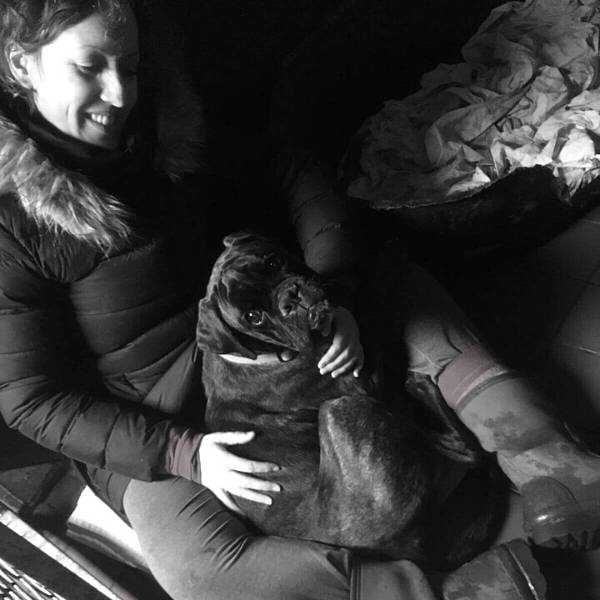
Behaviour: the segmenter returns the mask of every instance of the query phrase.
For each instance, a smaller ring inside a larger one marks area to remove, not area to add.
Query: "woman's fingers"
[[[228,446],[246,443],[254,437],[254,432],[216,432],[204,436],[200,445],[200,457],[202,477],[202,483],[212,491],[226,507],[239,514],[243,514],[231,498],[231,494],[253,501],[270,505],[272,501],[271,497],[261,492],[275,493],[281,491],[281,486],[277,483],[249,475],[249,473],[266,473],[279,470],[279,466],[272,463],[250,460],[238,456],[229,451]]]
[[[278,483],[272,482],[240,473],[235,471],[230,471],[227,477],[226,484],[226,488],[231,491],[235,489],[244,489],[269,492],[277,492],[281,491],[281,487]]]
[[[220,451],[222,463],[224,467],[230,470],[245,473],[266,473],[279,471],[280,467],[274,463],[249,460],[235,455],[228,451],[225,447],[221,447]]]
[[[355,358],[353,354],[349,348],[347,348],[339,353],[331,362],[321,369],[321,374],[324,375],[330,373],[332,373],[347,363],[351,361]]]
[[[215,488],[211,490],[218,499],[229,509],[237,514],[244,516],[243,512],[231,497],[233,495],[252,501],[268,505],[272,505],[272,498],[267,495],[259,493],[251,489],[240,487],[228,487],[227,489],[219,488]]]
[[[207,434],[203,437],[201,448],[204,446],[204,450],[210,452],[210,460],[211,464],[219,463],[220,467],[247,473],[266,473],[280,470],[280,467],[274,463],[250,460],[238,456],[230,452],[226,446],[239,445],[249,442],[254,436],[256,432],[250,431],[248,432],[219,432]]]
[[[221,502],[224,506],[233,512],[241,516],[245,516],[243,512],[232,499],[229,493],[224,490],[217,488],[211,490],[214,494]]]
[[[358,377],[362,368],[362,362],[355,358],[353,358],[348,361],[333,371],[330,375],[335,378],[343,374],[348,373],[352,371],[353,377]]]
[[[317,367],[321,370],[321,374],[323,374],[322,370],[323,371],[328,365],[339,353],[342,349],[341,340],[334,340],[330,347],[319,361]]]
[[[210,441],[214,443],[226,445],[237,445],[246,443],[255,437],[255,431],[229,431],[227,432],[217,432],[208,434],[204,437],[210,436]]]
[[[335,378],[341,375],[348,373],[353,370],[356,363],[357,362],[353,359],[343,364],[331,373],[332,378]]]
[[[362,367],[363,357],[363,351],[360,341],[360,335],[358,327],[352,313],[343,307],[337,307],[334,312],[333,322],[335,328],[335,332],[332,343],[320,360],[317,365],[322,375],[331,373],[335,377],[347,371],[353,367],[359,371],[355,371],[356,376]]]
[[[279,484],[248,475],[232,470],[228,470],[223,473],[220,481],[219,486],[223,492],[231,494],[253,501],[269,505],[272,504],[272,498],[260,492],[276,493],[282,490]]]
[[[250,489],[244,488],[230,489],[230,493],[245,499],[251,501],[267,505],[272,505],[272,498],[268,496],[254,491]]]
[[[354,376],[358,377],[363,366],[364,362],[364,353],[361,345],[359,343],[356,347],[348,348],[343,352],[325,368],[321,372],[321,374],[331,373],[332,377],[337,377],[352,370]]]
[[[350,355],[350,351],[349,348],[342,349],[338,348],[335,354],[330,357],[327,362],[320,360],[320,373],[323,375],[332,372],[335,368],[339,367],[342,363],[347,361]]]

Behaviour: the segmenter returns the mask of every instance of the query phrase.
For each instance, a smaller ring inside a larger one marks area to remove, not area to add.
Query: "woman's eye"
[[[259,326],[263,323],[264,319],[264,314],[262,311],[252,310],[244,313],[244,318],[250,325],[255,326]]]
[[[94,75],[98,73],[99,69],[96,65],[77,64],[77,69],[82,73],[86,75]]]
[[[271,255],[265,258],[265,266],[270,270],[275,271],[281,269],[284,263],[283,258],[277,255]]]

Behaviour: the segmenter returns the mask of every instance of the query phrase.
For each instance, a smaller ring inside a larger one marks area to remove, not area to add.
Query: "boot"
[[[488,550],[462,566],[444,579],[442,585],[442,600],[544,600],[546,596],[546,583],[537,563],[524,540],[516,539]]]
[[[387,562],[365,562],[357,564],[353,570],[350,600],[545,600],[546,583],[526,543],[522,540],[514,540],[505,544],[492,548],[450,574],[429,574],[427,578],[419,567],[410,561],[402,560]]]
[[[474,433],[485,450],[496,453],[499,465],[523,497],[523,525],[525,532],[536,545],[554,548],[581,550],[591,550],[600,546],[600,457],[592,454],[575,444],[560,421],[551,416],[545,407],[543,395],[529,380],[502,366],[478,346],[469,350],[452,361],[443,371],[438,382],[444,398],[452,406],[463,423]]]

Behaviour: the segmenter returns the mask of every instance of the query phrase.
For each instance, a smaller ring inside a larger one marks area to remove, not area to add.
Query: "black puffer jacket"
[[[189,104],[170,116],[174,126],[167,128],[167,139],[139,139],[124,152],[109,152],[88,146],[61,134],[39,116],[31,116],[23,105],[3,102],[0,126],[0,412],[7,424],[40,444],[99,470],[93,477],[117,507],[128,477],[149,480],[164,474],[168,442],[186,429],[174,421],[189,399],[199,404],[191,414],[202,415],[202,396],[193,341],[196,319],[196,305],[210,261],[200,248],[201,234],[187,235],[185,229],[190,223],[184,186],[170,183],[194,168],[189,131],[196,106]],[[183,146],[173,133],[178,128],[187,135]],[[184,117],[187,127],[174,122]]]

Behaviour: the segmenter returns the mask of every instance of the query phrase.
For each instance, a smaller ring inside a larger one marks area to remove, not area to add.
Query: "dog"
[[[390,401],[367,373],[357,378],[350,375],[335,378],[320,375],[316,365],[332,341],[326,334],[331,328],[333,308],[327,296],[326,287],[300,260],[266,238],[241,232],[224,238],[225,249],[214,265],[204,298],[200,302],[196,341],[203,353],[203,380],[207,397],[205,420],[208,431],[253,430],[257,435],[249,443],[233,448],[239,455],[256,460],[274,462],[282,468],[268,477],[282,486],[270,506],[235,498],[248,519],[264,533],[307,539],[347,547],[369,556],[423,560],[436,511],[436,480],[447,465],[405,407],[402,390],[396,389]]]

